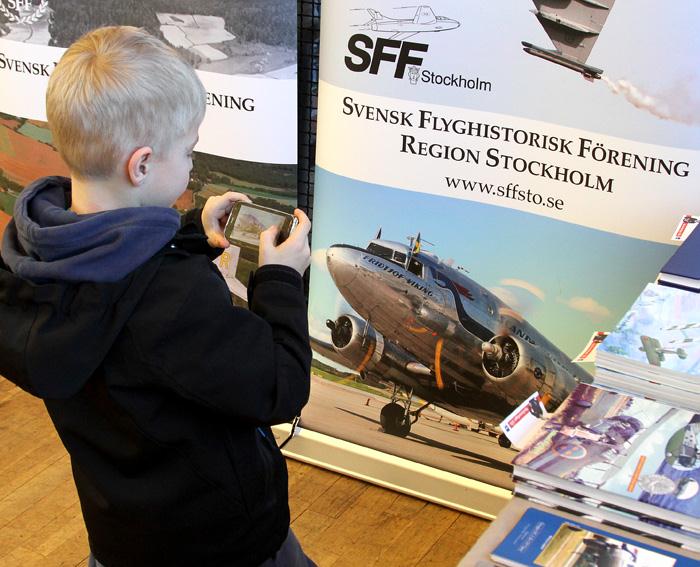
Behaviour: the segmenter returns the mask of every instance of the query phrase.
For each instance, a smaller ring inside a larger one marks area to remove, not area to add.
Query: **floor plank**
[[[420,566],[433,567],[440,567],[446,565],[456,565],[488,526],[486,522],[482,524],[473,522],[473,518],[467,515],[459,515],[455,521],[442,535],[419,562]]]
[[[488,525],[487,521],[290,459],[288,463],[290,508],[293,528],[306,552],[320,567],[391,566],[454,566]],[[0,378],[0,567],[87,567],[88,544],[76,491],[72,481],[69,458],[52,426],[42,402],[32,397]]]

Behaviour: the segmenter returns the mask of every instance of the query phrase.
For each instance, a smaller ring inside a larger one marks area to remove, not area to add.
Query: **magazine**
[[[556,567],[585,567],[595,565],[623,565],[627,567],[679,567],[698,564],[694,560],[650,546],[641,544],[632,537],[624,537],[565,518],[554,510],[550,512],[528,507],[517,523],[491,555],[493,560],[506,566],[523,567],[537,566]]]
[[[700,552],[700,535],[660,521],[654,521],[629,511],[622,511],[572,493],[567,493],[547,487],[537,486],[531,482],[524,481],[516,481],[514,492],[516,496],[522,497],[530,502],[544,506],[548,508],[576,515],[588,521],[615,527],[635,535],[645,536],[663,544],[684,548],[696,552]]]
[[[598,368],[595,374],[593,385],[621,393],[648,398],[662,403],[700,413],[700,390],[687,385],[679,386],[669,384],[665,385],[653,381],[640,379],[633,379],[628,375],[606,369]]]
[[[680,238],[684,239],[683,243],[661,269],[658,278],[660,284],[686,289],[695,292],[700,291],[700,264],[697,260],[700,250],[700,231],[695,231],[699,218],[694,215],[685,215],[679,224],[674,237],[680,233]]]
[[[523,451],[514,460],[514,476],[540,483],[553,488],[576,493],[622,509],[664,521],[692,531],[700,531],[700,415],[644,398],[612,392],[581,383],[560,407],[529,440]]]
[[[675,386],[690,385],[691,391],[695,391],[700,370],[700,294],[690,292],[675,288],[649,283],[616,327],[598,348],[596,366],[632,376]]]

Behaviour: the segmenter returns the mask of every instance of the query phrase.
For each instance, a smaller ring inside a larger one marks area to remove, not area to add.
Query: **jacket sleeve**
[[[258,425],[270,425],[290,420],[299,413],[309,398],[311,353],[308,331],[307,309],[301,276],[293,269],[282,266],[264,266],[255,273],[250,292],[250,310],[233,306],[225,283],[214,267],[200,256],[196,277],[192,278],[177,310],[161,319],[158,331],[153,334],[152,349],[141,348],[140,359],[150,361],[148,374],[156,377],[160,385],[203,407],[226,416]],[[179,290],[176,282],[169,282],[176,296]],[[168,294],[170,290],[161,288],[158,293]]]
[[[207,239],[202,222],[202,209],[192,209],[182,215],[180,220],[181,226],[177,236],[178,246],[183,249],[188,250],[192,252],[206,255],[210,260],[214,260],[223,253],[224,249],[211,247],[207,243]]]

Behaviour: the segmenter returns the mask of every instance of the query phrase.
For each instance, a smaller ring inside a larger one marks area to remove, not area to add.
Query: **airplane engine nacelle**
[[[385,341],[384,337],[369,324],[359,318],[352,315],[341,315],[335,322],[327,321],[327,325],[331,330],[331,340],[336,350],[346,359],[352,363],[352,367],[358,372],[374,372],[380,375],[391,375],[394,368],[404,368],[413,362],[403,351],[392,343]]]
[[[502,394],[512,403],[523,400],[541,387],[542,381],[548,370],[547,365],[536,359],[531,349],[514,337],[509,335],[499,335],[494,337],[488,342],[482,343],[482,368],[488,379],[501,390]]]
[[[381,360],[384,348],[384,337],[364,321],[352,315],[342,315],[333,323],[327,323],[331,330],[331,340],[337,351],[345,358],[353,363],[354,368],[359,371],[372,369]]]

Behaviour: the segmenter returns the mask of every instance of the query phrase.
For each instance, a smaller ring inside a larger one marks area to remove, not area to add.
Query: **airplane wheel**
[[[510,448],[512,444],[505,434],[500,434],[498,437],[498,445],[504,448]]]
[[[380,423],[385,432],[389,434],[404,437],[410,432],[410,423],[406,417],[404,408],[400,404],[394,403],[389,403],[382,408],[380,415]]]

